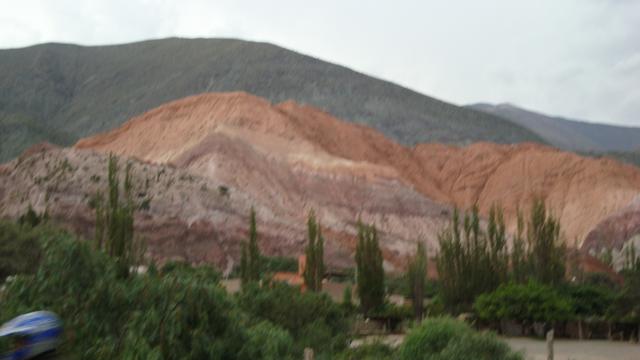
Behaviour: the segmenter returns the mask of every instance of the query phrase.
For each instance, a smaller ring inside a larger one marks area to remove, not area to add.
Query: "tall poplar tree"
[[[366,225],[359,222],[358,227],[358,241],[356,249],[356,262],[357,272],[356,277],[360,302],[363,312],[367,314],[383,305],[384,297],[384,274],[382,253],[379,246],[377,232],[376,228],[371,225]]]
[[[242,244],[241,261],[241,279],[243,284],[247,284],[247,283],[260,280],[262,269],[262,257],[257,243],[258,237],[257,230],[255,209],[252,207],[250,211],[250,217],[249,236],[248,241]]]
[[[416,253],[409,264],[407,276],[409,284],[409,289],[412,301],[416,320],[422,320],[424,308],[423,305],[424,297],[425,293],[427,269],[427,256],[423,242],[418,242]]]
[[[101,192],[97,193],[95,200],[96,222],[95,241],[98,248],[103,250],[121,264],[123,274],[127,274],[130,265],[134,262],[137,255],[134,240],[134,214],[135,206],[132,195],[133,189],[131,174],[131,164],[127,164],[123,186],[124,194],[120,194],[120,186],[118,158],[110,153],[108,163],[108,196],[105,202]]]
[[[547,285],[556,285],[562,282],[565,276],[566,250],[566,246],[560,241],[560,222],[547,211],[545,203],[542,199],[537,198],[533,200],[527,231],[527,236],[529,252],[528,257],[531,276],[538,281]]]
[[[439,250],[436,260],[443,298],[446,306],[453,312],[469,311],[478,294],[495,290],[502,283],[506,281],[508,272],[508,254],[506,244],[506,234],[502,211],[496,206],[492,207],[486,232],[481,228],[478,208],[474,206],[470,213],[465,213],[461,225],[458,209],[454,210],[450,226],[439,234]]]
[[[306,264],[304,271],[304,279],[306,287],[311,291],[322,291],[322,281],[324,274],[324,268],[323,253],[324,241],[322,236],[321,229],[315,218],[313,211],[309,214],[309,217],[307,222],[308,232],[308,243],[305,250]]]

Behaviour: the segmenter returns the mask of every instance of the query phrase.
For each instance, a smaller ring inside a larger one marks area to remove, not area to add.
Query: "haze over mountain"
[[[567,150],[585,152],[640,152],[640,128],[593,123],[554,116],[545,115],[537,112],[526,110],[510,104],[494,104],[478,103],[467,107],[500,116],[526,128],[534,132],[551,144],[559,148]]]
[[[171,38],[121,45],[88,47],[64,44],[46,44],[18,49],[0,50],[0,144],[0,162],[14,157],[30,145],[43,140],[67,145],[81,137],[117,127],[129,118],[168,101],[199,93],[213,91],[247,91],[277,103],[290,99],[300,103],[313,105],[348,121],[370,125],[400,143],[440,142],[462,144],[480,141],[511,143],[542,140],[539,136],[520,126],[490,114],[452,105],[393,84],[326,62],[269,44],[227,39],[186,39]]]

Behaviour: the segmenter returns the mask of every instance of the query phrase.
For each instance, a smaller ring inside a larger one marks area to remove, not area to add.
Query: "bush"
[[[345,317],[345,313],[339,304],[334,303],[327,295],[310,292],[301,293],[299,289],[277,282],[267,284],[261,288],[255,284],[246,285],[238,296],[238,303],[253,321],[259,321],[266,320],[288,331],[294,338],[297,355],[301,355],[304,347],[310,347],[319,352],[332,352],[343,349],[346,344],[345,334],[348,327],[348,322]]]
[[[241,352],[240,357],[248,359],[281,360],[294,359],[292,352],[294,347],[293,340],[287,331],[267,321],[262,321],[248,329],[247,340]]]
[[[551,287],[531,282],[525,285],[517,284],[510,284],[501,286],[493,292],[481,295],[475,300],[474,308],[480,319],[494,321],[505,319],[520,321],[525,323],[542,322],[549,322],[566,320],[571,317],[573,306],[571,299],[562,295],[557,291]]]
[[[467,360],[472,355],[474,359],[499,360],[523,359],[520,354],[512,352],[508,346],[491,334],[483,334],[477,333],[464,323],[448,318],[436,318],[424,321],[419,327],[414,329],[407,335],[403,344],[399,350],[401,360],[418,360],[422,359],[437,360]]]
[[[584,319],[592,317],[603,318],[614,301],[614,296],[611,290],[600,286],[588,285],[567,285],[561,289],[561,293],[565,296],[571,299],[572,306],[573,308],[572,315],[579,319]]]
[[[27,225],[21,225],[14,223],[0,220],[0,284],[4,282],[6,277],[12,275],[34,273],[37,269],[41,256],[41,244],[39,238],[44,237],[58,236],[62,232],[46,227],[37,227],[33,228]]]

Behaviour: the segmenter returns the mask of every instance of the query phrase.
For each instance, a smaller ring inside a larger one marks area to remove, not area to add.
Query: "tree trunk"
[[[607,322],[608,328],[608,334],[607,336],[609,341],[610,341],[614,340],[612,338],[612,326],[611,322]]]

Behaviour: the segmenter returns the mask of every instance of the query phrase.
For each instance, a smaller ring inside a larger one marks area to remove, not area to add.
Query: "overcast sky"
[[[102,1],[54,0],[3,0],[0,15],[0,48],[20,47],[51,41],[90,45],[119,43],[172,36],[193,37],[230,37],[270,42],[400,84],[429,95],[458,104],[481,102],[508,102],[546,113],[593,121],[640,126],[640,0],[477,0],[419,1],[325,0],[321,1],[175,0],[106,0]]]

